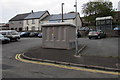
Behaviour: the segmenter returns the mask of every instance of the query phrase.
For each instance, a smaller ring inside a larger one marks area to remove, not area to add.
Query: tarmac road
[[[83,38],[79,39],[79,44],[83,44],[87,45],[86,51],[85,49],[82,53],[82,54],[86,56],[95,56],[110,57],[116,57],[120,56],[118,53],[118,38],[109,38],[95,39],[94,39]]]
[[[41,46],[42,40],[39,38],[22,38],[20,41],[16,42],[12,42],[8,44],[3,44],[2,49],[2,73],[3,71],[2,77],[5,78],[118,78],[118,75],[114,75],[98,73],[94,73],[85,71],[69,70],[70,69],[59,68],[51,66],[47,66],[38,64],[27,63],[16,60],[15,57],[16,54],[22,53],[32,48],[36,47]],[[84,38],[79,40],[82,41],[82,40],[84,41],[88,39]]]

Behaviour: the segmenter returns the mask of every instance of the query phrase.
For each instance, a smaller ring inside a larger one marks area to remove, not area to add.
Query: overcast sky
[[[65,3],[64,6],[64,13],[70,12],[71,11],[75,11],[74,4],[75,4],[75,0],[0,0],[0,23],[5,22],[9,22],[7,21],[13,17],[18,14],[31,12],[32,9],[34,12],[38,11],[42,11],[47,10],[51,13],[49,14],[57,14],[61,13],[61,3]],[[83,16],[82,12],[81,14],[82,6],[83,4],[91,0],[77,0],[78,2],[78,11],[80,14],[80,16]],[[113,2],[113,4],[114,8],[118,8],[118,1],[120,1],[120,0],[109,0]]]

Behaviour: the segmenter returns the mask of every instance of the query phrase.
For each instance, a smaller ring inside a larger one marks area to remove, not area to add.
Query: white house
[[[41,20],[50,14],[49,13],[48,11],[40,11],[38,12],[33,12],[30,14],[25,18],[23,24],[24,22],[23,26],[23,30],[34,31],[41,30]]]
[[[20,31],[40,31],[41,29],[41,24],[40,24],[42,19],[49,15],[50,15],[48,11],[45,11],[33,12],[33,9],[31,13],[29,13],[19,14],[14,17],[13,18],[9,20],[9,25],[10,29]]]

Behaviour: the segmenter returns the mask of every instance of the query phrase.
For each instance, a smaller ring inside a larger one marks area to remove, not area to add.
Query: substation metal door
[[[55,48],[64,48],[66,45],[66,28],[57,26],[58,27],[50,27],[50,31],[52,32],[48,35],[52,35],[50,36],[52,40],[51,39],[51,43],[54,49]]]

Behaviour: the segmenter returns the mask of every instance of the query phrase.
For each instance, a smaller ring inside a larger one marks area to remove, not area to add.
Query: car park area
[[[18,32],[15,30],[1,30],[0,33],[0,43],[4,43],[2,44],[6,43],[18,41],[20,41],[21,38],[42,38],[42,33],[38,32]]]
[[[79,44],[83,44],[87,45],[86,49],[81,53],[82,55],[89,56],[95,56],[110,57],[116,57],[116,58],[120,57],[120,55],[118,53],[119,48],[118,50],[119,44],[118,45],[119,41],[118,43],[119,38],[108,38],[96,39],[92,39],[92,40],[88,38],[80,38],[79,40]]]
[[[2,53],[3,61],[2,59],[3,69],[3,78],[21,78],[25,77],[29,78],[33,77],[37,78],[44,77],[50,78],[51,77],[58,77],[60,78],[61,76],[65,78],[65,77],[86,78],[97,78],[101,77],[106,78],[110,77],[111,78],[117,78],[117,75],[113,75],[97,73],[86,72],[84,71],[79,71],[63,69],[54,67],[40,65],[30,64],[18,61],[19,60],[15,60],[15,55],[18,53],[23,53],[27,51],[28,50],[35,49],[36,47],[40,47],[42,43],[42,39],[40,38],[21,38],[21,40],[17,42],[12,42],[9,44],[3,44],[2,47]],[[106,38],[100,39],[90,40],[87,38],[79,38],[79,44],[86,44],[87,46],[87,47],[82,53],[83,56],[102,56],[106,57],[113,56],[118,56],[118,52],[117,54],[118,48],[118,38]],[[25,76],[23,73],[23,71],[26,74]],[[16,73],[16,71],[18,72],[20,73]],[[85,75],[88,74],[90,75]],[[82,58],[81,56],[80,58]],[[51,73],[52,72],[54,73]]]
[[[13,30],[2,30],[1,32],[0,30],[0,34],[1,34],[10,39],[10,41],[14,41],[12,40],[17,41],[20,39],[20,36],[17,31]]]

